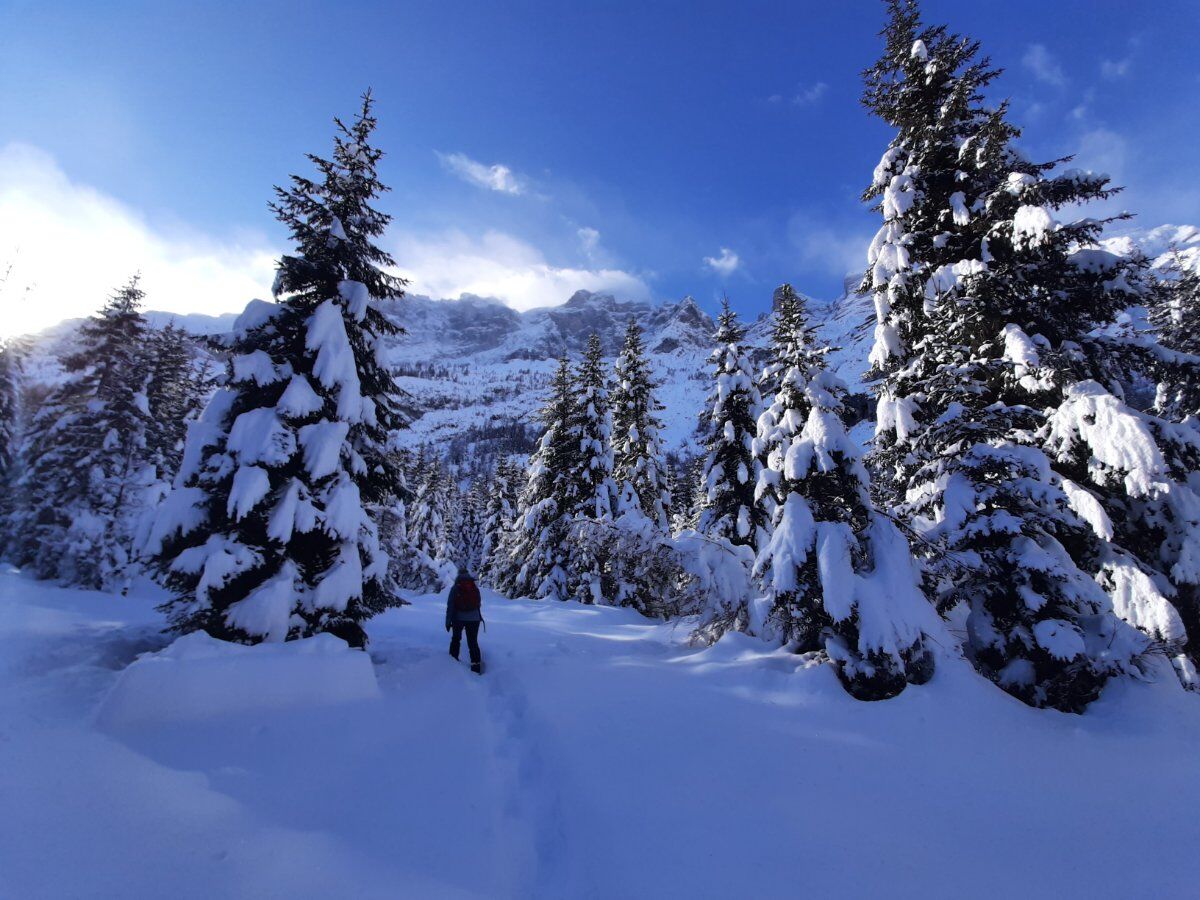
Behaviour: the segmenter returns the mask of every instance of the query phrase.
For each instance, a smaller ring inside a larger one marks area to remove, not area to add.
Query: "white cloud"
[[[584,253],[591,259],[594,255],[599,247],[600,233],[597,229],[585,226],[578,229],[576,233]]]
[[[476,238],[457,229],[434,235],[401,234],[396,241],[395,255],[401,266],[402,275],[410,279],[410,291],[436,298],[456,298],[463,294],[494,297],[519,310],[562,304],[579,289],[611,293],[623,299],[648,300],[652,294],[640,276],[618,269],[557,267],[550,264],[538,249],[514,236],[498,231],[488,231]]]
[[[442,165],[446,170],[468,183],[484,189],[514,195],[522,194],[525,189],[522,182],[509,167],[502,164],[487,165],[472,159],[462,153],[445,154],[435,151]]]
[[[169,234],[152,228],[138,212],[94,188],[71,181],[50,155],[25,144],[11,143],[0,148],[0,268],[12,264],[11,278],[0,295],[0,334],[11,335],[39,330],[67,318],[86,316],[98,310],[110,293],[140,270],[148,308],[176,312],[218,313],[241,310],[251,298],[268,296],[278,253],[266,246],[265,238],[222,242],[197,233]]]
[[[801,86],[796,94],[792,97],[792,104],[800,106],[805,106],[814,104],[824,96],[828,89],[828,85],[824,81],[820,81],[810,86]]]
[[[737,253],[726,247],[721,247],[718,257],[704,257],[703,261],[706,266],[719,275],[727,277],[739,268],[741,262]]]
[[[1039,80],[1057,87],[1063,87],[1066,83],[1066,77],[1062,67],[1043,44],[1031,44],[1022,59],[1022,64]]]

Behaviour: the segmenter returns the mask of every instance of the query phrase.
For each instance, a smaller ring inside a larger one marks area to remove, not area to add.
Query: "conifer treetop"
[[[309,289],[317,272],[334,281],[323,285],[322,296],[336,295],[338,281],[352,281],[364,284],[370,296],[378,301],[403,297],[406,280],[384,270],[395,265],[395,260],[376,244],[392,217],[374,208],[372,200],[391,189],[380,182],[375,168],[384,153],[369,142],[377,123],[372,111],[373,99],[370,89],[363,94],[361,108],[349,126],[335,116],[334,149],[330,160],[315,154],[305,154],[321,174],[317,181],[298,175],[291,176],[291,187],[275,187],[276,200],[269,205],[280,221],[288,227],[299,253],[281,258],[273,293],[279,295]]]

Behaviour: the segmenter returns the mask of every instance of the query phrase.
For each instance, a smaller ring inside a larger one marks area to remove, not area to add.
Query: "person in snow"
[[[481,597],[478,587],[465,565],[459,565],[456,579],[448,594],[446,613],[446,631],[452,631],[449,653],[457,660],[459,656],[462,633],[466,632],[472,672],[478,674],[482,673],[481,654],[478,642],[478,633],[483,620],[481,612]]]

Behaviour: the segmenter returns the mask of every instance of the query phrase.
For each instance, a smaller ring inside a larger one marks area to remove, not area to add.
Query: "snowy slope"
[[[485,598],[487,674],[479,679],[446,655],[440,598],[420,598],[369,623],[378,697],[284,705],[266,687],[289,678],[284,654],[275,673],[265,652],[228,712],[189,706],[185,696],[171,714],[142,686],[137,724],[97,724],[97,713],[135,655],[162,645],[152,588],[127,598],[58,589],[9,573],[0,577],[0,896],[21,898],[585,897],[673,898],[811,896],[941,898],[1191,896],[1198,879],[1200,706],[1175,686],[1116,682],[1083,717],[1030,709],[978,678],[966,664],[943,664],[932,682],[885,703],[862,704],[847,697],[827,667],[802,669],[798,658],[736,635],[703,652],[685,645],[686,627],[651,623],[626,610]]]

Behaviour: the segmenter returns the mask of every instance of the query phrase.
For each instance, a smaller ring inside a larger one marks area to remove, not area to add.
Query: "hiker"
[[[482,622],[480,591],[465,565],[460,565],[455,581],[449,592],[446,611],[446,630],[452,632],[449,654],[457,660],[459,656],[462,633],[466,632],[472,672],[482,674],[481,655],[478,640],[479,629]]]

